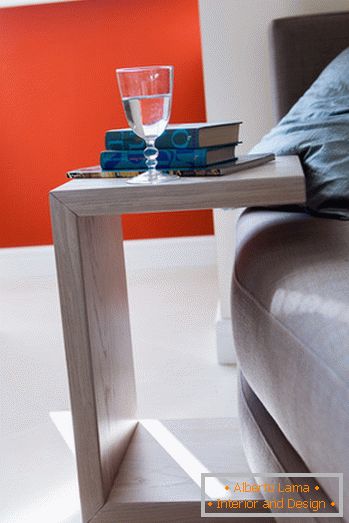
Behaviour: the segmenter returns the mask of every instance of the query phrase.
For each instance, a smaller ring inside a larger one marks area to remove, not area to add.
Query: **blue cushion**
[[[307,200],[307,208],[314,214],[344,219],[349,219],[349,47],[341,53],[326,67],[318,78],[281,121],[252,149],[251,153],[273,152],[278,155],[298,154],[300,158],[306,178]]]

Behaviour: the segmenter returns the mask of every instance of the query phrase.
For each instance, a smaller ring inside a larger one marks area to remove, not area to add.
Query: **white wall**
[[[276,18],[315,13],[349,10],[349,0],[199,0],[206,105],[208,121],[214,121],[234,119],[243,121],[241,136],[244,143],[238,146],[239,155],[247,152],[274,125],[271,90],[269,32],[270,22]],[[218,360],[222,363],[235,363],[235,357],[232,351],[233,344],[230,314],[230,286],[235,246],[235,227],[240,211],[215,209],[214,214],[220,297],[216,327]]]
[[[345,10],[349,10],[349,0],[199,0],[202,41],[206,103],[208,121],[239,119],[243,120],[242,133],[243,145],[239,146],[239,151],[243,153],[248,151],[274,123],[271,100],[270,63],[268,36],[268,30],[271,20],[288,16]]]

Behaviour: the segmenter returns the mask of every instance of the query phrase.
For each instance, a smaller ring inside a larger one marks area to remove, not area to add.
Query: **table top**
[[[303,171],[298,156],[279,156],[273,161],[250,169],[221,176],[181,178],[164,184],[156,185],[129,185],[125,179],[78,179],[72,180],[50,192],[52,197],[57,199],[78,215],[85,216],[148,212],[182,210],[189,210],[213,208],[258,206],[305,203],[305,183]]]

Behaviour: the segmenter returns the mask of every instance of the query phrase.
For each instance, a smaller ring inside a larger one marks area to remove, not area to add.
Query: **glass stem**
[[[157,169],[156,171],[157,163],[157,158],[159,154],[158,150],[155,146],[155,139],[147,139],[146,142],[146,147],[144,151],[145,161],[148,171],[149,175],[157,176]]]

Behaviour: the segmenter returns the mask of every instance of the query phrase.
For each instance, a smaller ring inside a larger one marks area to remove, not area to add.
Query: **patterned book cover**
[[[157,159],[158,163],[158,168],[162,169],[171,168],[189,168],[202,167],[219,162],[228,161],[235,157],[235,144],[217,148],[176,149],[160,149],[159,154]],[[103,151],[100,156],[100,164],[103,170],[134,169],[139,168],[141,169],[146,168],[144,155],[143,150],[133,150]]]
[[[179,124],[172,124],[168,125],[165,131],[156,141],[156,145],[159,149],[174,148],[182,149],[189,148],[208,147],[239,142],[239,130],[241,122],[222,122],[217,124],[207,123]],[[106,150],[137,150],[142,149],[146,146],[144,140],[140,138],[130,129],[116,129],[107,131],[105,137]]]
[[[184,177],[220,176],[232,174],[235,172],[258,166],[275,159],[274,154],[258,154],[254,155],[247,155],[241,156],[231,161],[220,164],[216,164],[212,166],[204,168],[188,169],[167,169],[166,172]],[[109,178],[126,178],[135,176],[142,173],[145,170],[104,170],[99,166],[94,166],[72,170],[67,173],[67,177],[73,179]]]

